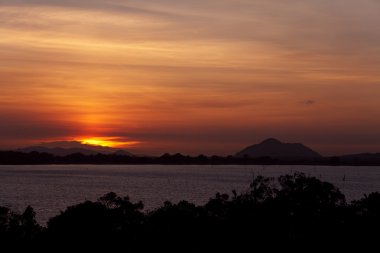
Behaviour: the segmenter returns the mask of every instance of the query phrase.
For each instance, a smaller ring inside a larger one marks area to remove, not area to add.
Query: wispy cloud
[[[312,105],[316,104],[316,101],[314,100],[306,100],[302,102],[304,105]]]
[[[342,123],[360,122],[349,132],[358,134],[363,130],[375,132],[379,122],[380,32],[378,28],[380,3],[373,0],[336,0],[332,1],[298,0],[287,1],[267,0],[203,0],[185,1],[163,0],[134,1],[98,0],[78,1],[38,0],[0,0],[0,62],[5,63],[0,65],[0,114],[2,135],[29,139],[88,133],[115,136],[116,132],[134,135],[147,141],[158,150],[167,136],[173,148],[192,138],[181,137],[181,131],[193,137],[204,144],[206,149],[222,147],[218,151],[227,153],[231,148],[219,144],[224,140],[238,140],[241,145],[244,138],[253,139],[276,132],[286,131],[281,136],[292,136],[303,131],[323,137],[319,130],[326,126],[338,134]],[[209,147],[200,140],[209,135],[215,145]],[[155,131],[159,133],[154,139],[150,134]],[[7,140],[2,146],[10,145],[13,141]],[[300,129],[292,130],[292,125],[298,125]],[[318,122],[319,126],[310,126]]]

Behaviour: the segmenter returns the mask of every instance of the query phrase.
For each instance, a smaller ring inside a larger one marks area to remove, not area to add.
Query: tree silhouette
[[[144,212],[143,202],[132,203],[128,196],[122,198],[112,191],[94,202],[88,201],[69,207],[58,215],[50,219],[46,228],[42,228],[35,220],[35,211],[28,206],[22,214],[16,213],[5,207],[0,207],[0,242],[3,247],[9,246],[18,250],[30,249],[39,250],[63,250],[82,249],[87,251],[103,249],[108,251],[120,248],[128,252],[150,252],[154,251],[175,252],[241,252],[247,250],[257,251],[264,250],[325,250],[333,247],[348,248],[358,246],[362,248],[376,244],[380,236],[380,193],[372,193],[350,204],[346,203],[344,195],[334,185],[300,173],[282,176],[277,179],[259,176],[254,178],[247,191],[240,193],[233,191],[231,197],[227,194],[218,193],[204,205],[198,206],[186,201],[181,201],[177,203],[165,202],[163,206],[154,210]]]

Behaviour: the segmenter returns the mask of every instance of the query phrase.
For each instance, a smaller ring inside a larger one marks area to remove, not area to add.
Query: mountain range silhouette
[[[192,156],[177,154],[172,155],[166,154],[159,156],[134,155],[126,150],[102,146],[97,146],[85,144],[75,141],[67,141],[44,143],[34,146],[26,147],[13,151],[2,151],[0,159],[0,163],[8,164],[31,163],[81,163],[85,162],[89,163],[148,164],[251,164],[287,164],[292,163],[335,165],[376,165],[380,164],[380,153],[364,153],[336,156],[323,156],[301,143],[285,143],[273,138],[269,138],[260,143],[249,146],[234,155],[226,156],[206,156],[204,155]],[[47,154],[52,157],[47,157],[42,154]],[[94,158],[98,155],[102,155],[102,157]]]
[[[36,146],[32,146],[18,149],[17,151],[27,153],[35,152],[52,154],[58,156],[65,156],[73,154],[80,153],[84,155],[89,155],[106,154],[104,155],[112,154],[128,156],[134,156],[133,154],[123,149],[111,148],[111,147],[83,144],[79,142],[75,141],[59,141],[61,142],[56,142],[42,143]]]

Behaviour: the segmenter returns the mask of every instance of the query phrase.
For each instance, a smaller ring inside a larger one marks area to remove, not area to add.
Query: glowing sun
[[[111,147],[115,148],[118,147],[125,147],[133,145],[140,143],[136,141],[123,141],[119,139],[121,138],[115,137],[91,137],[89,138],[80,138],[79,141],[83,144],[98,146],[107,147]]]

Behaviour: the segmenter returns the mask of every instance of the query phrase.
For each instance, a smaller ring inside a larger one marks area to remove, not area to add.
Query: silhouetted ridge
[[[258,144],[253,145],[246,148],[239,152],[234,156],[239,157],[248,157],[252,158],[269,157],[276,159],[306,159],[321,158],[322,156],[318,153],[309,148],[302,144],[298,143],[283,143],[275,138],[270,138]]]
[[[323,157],[314,151],[300,143],[283,143],[280,141],[272,138],[255,145],[248,147],[235,155],[223,156],[207,156],[203,155],[193,156],[177,153],[171,154],[167,153],[160,156],[139,156],[130,154],[128,151],[103,147],[99,147],[95,146],[90,148],[103,149],[98,151],[76,148],[71,148],[37,147],[31,147],[16,151],[0,151],[0,165],[7,165],[46,164],[147,164],[190,165],[331,165],[335,166],[339,165],[356,166],[380,166],[380,153],[367,153],[339,156]],[[72,144],[78,145],[76,143],[67,143]]]
[[[380,153],[362,153],[360,154],[353,154],[340,156],[339,159],[345,162],[354,162],[359,163],[364,161],[367,162],[372,162],[379,163],[380,161]]]
[[[61,142],[57,142],[43,143],[37,146],[32,146],[18,149],[17,151],[28,153],[34,152],[45,153],[51,154],[57,156],[66,156],[79,153],[85,155],[109,154],[112,154],[128,156],[132,156],[134,155],[125,150],[110,147],[90,145],[81,143],[76,141],[63,141]]]

